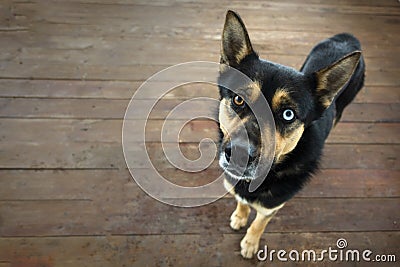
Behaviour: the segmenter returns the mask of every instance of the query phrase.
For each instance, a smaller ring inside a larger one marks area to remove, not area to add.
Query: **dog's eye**
[[[293,110],[291,109],[285,109],[282,114],[284,120],[288,122],[290,122],[295,118],[295,114]]]
[[[232,101],[234,105],[239,107],[243,106],[245,102],[243,98],[237,95],[232,99]]]

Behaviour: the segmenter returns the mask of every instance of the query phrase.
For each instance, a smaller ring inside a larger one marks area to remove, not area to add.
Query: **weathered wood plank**
[[[44,168],[58,169],[85,168],[107,169],[112,168],[125,168],[126,166],[122,151],[121,143],[85,142],[61,143],[33,143],[5,143],[1,145],[0,156],[2,160],[0,163],[0,168],[12,169],[29,168],[41,169]],[[399,166],[397,162],[400,146],[391,144],[385,145],[375,145],[327,144],[324,151],[324,160],[322,164],[322,168],[347,169],[383,169],[398,170]],[[176,168],[171,165],[169,160],[177,164],[179,155],[174,154],[170,155],[168,160],[162,153],[162,148],[161,143],[150,143],[146,145],[148,154],[156,168],[164,169],[167,168]],[[200,156],[198,148],[198,143],[185,143],[180,145],[181,152],[190,160],[195,160]],[[141,144],[133,143],[127,145],[125,152],[141,155],[146,152]],[[132,160],[133,167],[138,168],[144,168],[143,158],[138,157]],[[213,144],[205,144],[202,148],[204,152],[214,154],[215,152]],[[218,168],[218,161],[212,161],[210,167],[213,168]],[[163,146],[170,149],[175,146],[168,143]],[[181,168],[188,168],[187,163],[182,163]],[[351,155],[351,160],[348,159],[349,155]]]
[[[245,260],[240,256],[239,243],[243,235],[231,233],[222,235],[207,232],[203,234],[183,235],[122,236],[99,236],[93,237],[77,236],[65,238],[59,237],[33,238],[1,238],[0,243],[0,260],[9,262],[14,266],[27,262],[40,262],[45,266],[91,266],[240,266],[259,266],[272,263],[270,261],[260,262],[255,259],[251,260]],[[330,233],[293,233],[289,234],[273,233],[264,233],[259,246],[268,245],[269,249],[279,250],[283,249],[288,252],[293,249],[301,251],[308,249],[319,251],[330,248],[337,249],[336,242],[339,238],[345,238],[350,248],[362,251],[366,249],[372,250],[374,254],[396,254],[399,248],[398,241],[400,237],[398,233],[385,233],[375,232],[363,233],[334,232]],[[290,262],[290,266],[318,266],[322,263],[304,262]],[[366,266],[364,262],[350,262],[342,261],[340,266]],[[287,266],[289,262],[281,262],[274,257],[273,266]],[[334,266],[326,259],[323,264],[327,266]],[[392,264],[378,263],[382,266],[396,266]]]
[[[369,170],[355,169],[351,170],[329,169],[324,169],[312,178],[309,184],[296,197],[324,197],[322,196],[331,197],[397,197],[400,192],[400,172],[385,170]]]
[[[397,91],[398,87],[381,87],[365,86],[357,95],[354,101],[354,102],[361,103],[389,103],[392,101],[388,99],[390,99],[394,102],[399,103],[400,101],[400,92]]]
[[[289,0],[271,0],[270,2],[274,4],[290,4],[299,5],[297,4],[318,5],[330,5],[338,7],[345,6],[363,6],[374,7],[378,6],[395,7],[397,6],[395,1],[389,0],[384,0],[377,2],[373,0],[341,0],[335,1],[334,5],[322,0],[300,0],[296,2],[296,4]],[[194,4],[199,3],[202,5],[212,5],[214,2],[210,0],[201,0],[194,2],[189,1],[171,0],[167,1],[161,0],[157,0],[149,2],[145,0],[137,0],[133,3],[129,0],[117,0],[112,2],[112,4],[119,5],[135,5],[158,6],[170,6],[179,4],[184,6],[187,4]],[[74,3],[93,4],[111,5],[110,0],[70,0]],[[222,4],[233,2],[236,3],[240,3],[240,0],[223,0],[218,2]],[[263,0],[250,0],[249,3],[259,4],[263,2]],[[52,0],[55,2],[63,2],[60,0]]]
[[[396,168],[398,155],[400,151],[397,151],[400,147],[394,146],[389,149],[390,145],[385,146],[379,145],[337,145],[329,144],[325,146],[324,153],[324,159],[322,163],[322,168],[349,169],[353,164],[354,168],[369,169],[367,168],[376,169],[389,169]],[[348,160],[348,163],[344,162]]]
[[[24,80],[0,79],[0,97],[53,98],[80,98],[111,99],[131,99],[143,82],[105,81],[74,81],[52,80]],[[400,102],[400,90],[396,87],[370,86],[365,86],[358,94],[354,102],[357,103],[396,103]],[[163,97],[169,99],[188,99],[195,97],[206,96],[216,98],[218,94],[217,86],[203,83],[198,83],[187,85],[176,88]],[[168,88],[168,83],[159,82],[149,90],[143,93],[143,99],[154,99],[161,88]]]
[[[140,64],[112,66],[103,64],[93,65],[74,63],[70,63],[65,61],[61,62],[45,62],[39,63],[36,59],[26,63],[27,67],[21,68],[20,64],[15,62],[7,62],[2,70],[0,65],[0,70],[2,75],[0,78],[25,79],[27,78],[44,79],[85,80],[99,80],[108,81],[112,80],[129,81],[142,81],[147,79],[159,71],[178,63],[186,62],[187,60],[172,62],[167,65],[144,65]],[[398,73],[398,69],[388,69],[386,70],[371,70],[366,78],[366,86],[392,86],[399,87]],[[216,62],[220,57],[216,55],[211,61]],[[188,61],[196,60],[208,60],[203,58],[193,58]],[[303,60],[298,60],[298,64],[294,67],[300,67]],[[48,69],[50,65],[51,71]]]
[[[225,5],[209,10],[199,5],[197,9],[193,9],[193,3],[176,5],[149,6],[143,5],[98,5],[82,4],[60,3],[41,9],[41,5],[22,3],[15,6],[16,12],[26,19],[18,22],[15,18],[9,22],[32,24],[36,25],[33,35],[30,31],[6,33],[2,34],[4,44],[1,57],[6,63],[2,70],[3,77],[22,77],[84,79],[146,79],[157,67],[129,66],[135,63],[146,64],[155,64],[157,60],[163,60],[157,64],[171,64],[183,61],[197,59],[217,61],[219,51],[219,40]],[[264,8],[273,12],[275,16],[269,16],[259,9],[260,2],[255,2],[248,11],[243,10],[245,16],[247,12],[251,12],[248,17],[249,29],[253,32],[255,45],[259,47],[260,52],[273,56],[269,59],[284,63],[279,60],[284,54],[300,52],[304,57],[315,42],[320,39],[320,34],[312,34],[307,31],[299,33],[299,29],[312,28],[315,33],[315,25],[321,25],[322,31],[339,32],[350,28],[361,35],[361,42],[366,45],[367,63],[371,71],[367,76],[367,84],[384,85],[397,85],[398,62],[393,60],[383,60],[389,64],[376,64],[368,62],[370,56],[374,55],[380,58],[384,55],[391,59],[398,55],[396,44],[397,20],[392,17],[376,16],[379,8],[366,7],[375,13],[370,16],[359,16],[354,24],[354,12],[361,12],[359,4],[352,8],[352,14],[334,14],[346,12],[349,7],[338,9],[333,5],[324,5],[303,10],[307,12],[324,14],[324,20],[320,20],[319,16],[298,14],[297,5],[274,3]],[[287,12],[292,13],[289,20],[273,10],[284,7]],[[43,17],[51,21],[50,26],[56,27],[57,33],[51,33],[51,29],[40,23],[47,22]],[[115,42],[115,36],[108,37],[101,30],[119,34],[122,38]],[[172,41],[176,44],[164,53],[165,44]],[[135,21],[133,27],[129,24],[127,29],[123,28],[127,19]],[[69,27],[70,32],[66,29],[60,30],[60,24],[52,18],[60,21],[61,25]],[[261,27],[256,20],[260,17],[266,20]],[[298,58],[294,63],[298,67],[303,59]],[[110,9],[116,11],[117,16],[110,16]],[[87,26],[92,26],[85,32],[79,32]],[[50,33],[51,37],[48,41],[42,42]],[[271,25],[271,29],[266,30],[264,24]],[[190,27],[186,26],[188,21],[194,21]],[[386,15],[391,8],[384,7]],[[156,21],[151,14],[158,13]],[[135,40],[136,33],[141,42]],[[49,70],[48,65],[57,67]],[[60,31],[66,35],[60,37]],[[365,33],[374,33],[366,37]],[[143,34],[149,38],[143,40]],[[381,31],[383,23],[385,31]],[[260,11],[260,16],[254,14]],[[305,23],[303,28],[299,23]],[[106,61],[109,66],[103,66]]]
[[[128,73],[126,66],[133,64],[171,64],[194,60],[218,60],[219,45],[221,22],[210,27],[204,27],[204,23],[196,22],[203,28],[211,28],[215,32],[200,34],[188,29],[173,30],[173,34],[168,34],[169,28],[158,30],[158,34],[153,30],[159,28],[157,24],[148,29],[146,41],[141,37],[147,33],[138,32],[138,38],[124,33],[128,31],[122,30],[120,41],[115,42],[115,37],[99,37],[97,30],[95,36],[87,37],[77,32],[86,25],[76,25],[69,36],[59,35],[60,30],[56,24],[57,32],[51,35],[51,42],[42,42],[50,34],[46,28],[43,34],[35,28],[34,33],[24,32],[2,34],[3,50],[1,57],[8,63],[4,68],[3,77],[22,77],[30,73],[29,77],[44,78],[43,74],[48,75],[55,78],[54,73],[63,74],[65,78],[96,78],[103,79],[110,75],[110,70],[115,75],[121,75],[121,71],[125,70],[124,79],[135,79],[133,75]],[[265,29],[259,30],[254,30],[254,44],[261,54],[272,55],[271,61],[277,56],[277,62],[282,55],[292,54],[302,56],[295,65],[299,65],[313,45],[322,38],[319,34],[302,33],[298,32],[298,20],[294,19],[296,30],[292,30],[291,34],[278,31],[266,33]],[[398,54],[395,37],[397,21],[385,18],[383,22],[389,22],[393,24],[393,34],[390,34],[389,27],[385,27],[385,31],[380,31],[381,24],[372,22],[374,16],[364,22],[372,25],[356,24],[364,27],[357,32],[364,32],[365,27],[369,28],[374,34],[369,37],[361,38],[362,43],[366,45],[365,57],[393,58]],[[391,73],[391,68],[399,69],[397,61],[383,60],[393,67],[390,67],[380,64],[369,64],[369,70],[377,70],[366,77],[368,82],[379,83],[385,82],[385,78],[392,78],[395,83],[395,73]],[[43,64],[37,64],[38,60],[45,61],[50,65],[57,64],[57,68],[51,69],[52,74],[48,70],[41,69]],[[137,21],[148,24],[150,22],[140,18],[145,12],[138,10],[139,16]],[[167,18],[186,23],[190,18],[178,20],[168,14]],[[164,23],[158,22],[162,18],[158,15],[158,20],[150,20],[163,25],[169,25],[169,21]],[[112,68],[101,69],[103,62],[107,62]],[[95,65],[104,73],[93,73]],[[389,36],[377,37],[382,32],[389,33]],[[49,11],[49,14],[56,14],[60,19],[60,12]],[[121,32],[121,29],[112,28],[112,33]],[[74,19],[77,7],[75,7],[72,18],[68,17],[65,19]],[[326,27],[330,28],[338,23],[331,22]],[[189,35],[185,40],[181,39],[186,31]],[[353,16],[349,24],[354,29]],[[143,29],[142,25],[135,25],[135,29]],[[375,32],[370,28],[376,26],[380,27]],[[176,44],[171,47],[163,43],[171,44],[172,40]],[[134,16],[129,12],[129,17],[134,21]],[[152,6],[148,12],[156,12]],[[99,22],[99,16],[95,15],[96,22]],[[79,16],[79,21],[88,16]],[[198,36],[199,39],[193,39],[193,35]],[[90,8],[89,15],[94,15]],[[168,53],[164,53],[165,48],[168,48]],[[337,22],[338,18],[334,17],[333,21]],[[81,36],[77,42],[76,35]],[[117,26],[122,25],[118,20]],[[14,76],[18,73],[23,76]],[[219,29],[218,34],[214,30]],[[42,15],[39,19],[43,21]],[[107,15],[111,11],[107,10]],[[216,13],[216,18],[220,19]],[[104,22],[109,26],[109,22]],[[285,16],[284,20],[288,21]],[[197,13],[196,17],[200,17]]]
[[[177,60],[188,61],[201,59],[214,60],[219,53],[222,25],[222,21],[218,33],[199,33],[193,37],[193,33],[188,28],[189,35],[182,34],[172,37],[164,32],[133,35],[120,34],[116,36],[82,36],[77,40],[73,33],[69,35],[54,33],[50,42],[42,42],[50,34],[46,31],[42,33],[35,32],[12,32],[2,34],[3,38],[0,40],[0,44],[5,47],[2,54],[5,59],[13,59],[19,62],[34,60],[44,60],[43,55],[48,55],[47,60],[59,60],[63,59],[69,62],[99,64],[105,61],[109,64],[116,65],[123,63],[159,64],[178,63]],[[332,34],[309,32],[270,32],[264,29],[254,31],[250,30],[250,36],[255,49],[263,58],[271,54],[299,56],[305,58],[309,53],[312,47],[324,39],[329,38]],[[400,40],[393,37],[371,35],[367,36],[360,36],[355,33],[364,47],[363,53],[366,58],[383,58],[390,59],[400,49],[394,44]],[[380,67],[371,65],[371,69],[377,69]],[[142,39],[143,35],[147,35],[147,39]],[[170,45],[172,40],[174,45]],[[25,67],[22,63],[21,68]]]
[[[1,159],[0,168],[32,168],[36,169],[47,168],[68,169],[73,168],[98,168],[102,169],[119,168],[125,168],[126,166],[123,156],[121,144],[115,143],[88,143],[49,143],[45,144],[27,143],[23,144],[13,143],[1,145],[0,156]]]
[[[332,131],[328,139],[327,138],[327,143],[351,143],[355,144],[360,142],[361,143],[382,143],[380,144],[398,143],[400,140],[399,134],[400,130],[400,124],[394,123],[350,123],[342,122],[337,125]]]
[[[302,249],[335,247],[336,240],[341,237],[346,238],[350,248],[370,249],[377,253],[398,253],[400,188],[398,160],[399,150],[399,66],[398,3],[393,0],[340,0],[329,3],[319,0],[272,0],[267,2],[252,0],[243,5],[241,1],[134,1],[83,0],[57,1],[49,2],[5,2],[0,4],[0,169],[0,222],[0,266],[259,266],[270,263],[243,260],[239,254],[239,243],[246,230],[234,233],[227,223],[236,203],[230,196],[202,208],[182,209],[164,205],[146,195],[132,180],[123,158],[121,143],[121,123],[128,101],[138,86],[152,74],[176,63],[191,60],[207,60],[218,62],[221,33],[225,11],[229,8],[239,11],[245,21],[255,48],[270,60],[298,68],[313,45],[321,39],[342,31],[351,31],[361,40],[367,65],[366,86],[351,106],[345,112],[342,123],[335,128],[326,147],[322,170],[271,222],[261,242],[271,249]],[[159,154],[158,131],[165,116],[180,100],[202,95],[217,97],[215,88],[190,86],[170,93],[159,105],[148,125],[149,153],[155,164],[170,181],[187,186],[198,186],[209,182],[221,171],[214,161],[209,169],[197,174],[189,174],[174,168]],[[190,158],[198,157],[197,139],[210,135],[216,140],[216,125],[210,121],[191,122],[181,133],[183,153]],[[209,115],[216,115],[200,102],[196,107]],[[364,266],[364,262],[342,262],[344,266]],[[133,146],[130,151],[143,154],[143,148]],[[293,263],[294,266],[313,266],[318,264]],[[274,266],[288,266],[275,260]],[[151,91],[144,97],[153,98]],[[138,106],[143,109],[146,99]]]
[[[90,99],[35,99],[13,98],[0,98],[0,118],[45,118],[105,119],[118,119],[123,118],[129,102],[128,100]],[[396,103],[383,104],[369,103],[353,103],[347,107],[342,117],[342,121],[353,122],[399,122],[400,105]],[[215,117],[217,113],[217,101],[192,100],[190,105],[185,105],[182,109],[182,113],[177,115],[176,119],[191,119],[190,115],[192,110],[196,110],[205,116]],[[174,107],[183,102],[184,100],[168,99],[158,101],[154,107],[149,117],[151,119],[162,119],[166,117]],[[154,103],[154,100],[133,100],[131,105],[135,107],[129,115],[130,119],[143,119],[143,113],[146,107]]]
[[[127,170],[121,170],[0,170],[0,201],[59,200],[88,200],[97,201],[119,195],[123,191],[127,195],[135,195],[142,190],[136,184]],[[371,170],[355,169],[351,170],[329,169],[322,169],[295,198],[369,198],[400,197],[400,171],[386,170]],[[217,169],[211,169],[198,173],[189,173],[173,169],[160,170],[161,175],[175,184],[191,187],[205,185],[214,180],[221,172]]]
[[[180,234],[200,234],[210,229],[217,229],[221,233],[228,233],[232,231],[228,224],[230,213],[235,209],[235,201],[231,199],[222,199],[215,203],[197,208],[185,209],[165,205],[147,196],[142,192],[129,196],[122,193],[99,201],[0,201],[0,212],[2,216],[2,225],[0,233],[3,237],[12,236],[50,236],[116,234],[157,234],[161,233]],[[268,227],[267,232],[312,232],[343,231],[398,231],[399,227],[397,223],[400,219],[397,212],[400,199],[396,198],[358,199],[309,199],[299,198],[288,202],[271,223]]]
[[[13,142],[18,143],[27,142],[39,144],[52,142],[56,143],[69,142],[121,142],[122,120],[89,120],[67,119],[61,120],[54,124],[54,119],[0,119],[0,124],[1,132],[0,140],[6,142]],[[163,129],[164,120],[151,120],[147,121],[146,134],[146,142],[161,142],[161,131],[164,129],[163,137],[165,142],[178,142],[186,143],[191,142],[195,143],[200,141],[205,138],[209,138],[216,142],[219,140],[217,123],[211,120],[203,120],[198,119],[187,122],[179,120],[171,120]],[[399,136],[400,128],[400,123],[360,123],[342,122],[333,129],[326,143],[339,144],[399,144],[400,140]],[[129,134],[131,140],[136,140],[140,143],[143,129],[135,128]],[[175,129],[181,129],[179,135],[175,135],[170,131],[171,127]],[[19,129],[29,129],[29,131],[22,131]]]
[[[23,31],[7,31],[8,36],[21,36],[28,35],[32,30],[36,36],[48,34],[55,37],[54,43],[46,43],[49,47],[95,51],[94,47],[99,48],[105,38],[109,43],[111,38],[118,39],[123,42],[131,42],[144,36],[148,38],[157,39],[163,42],[172,38],[178,42],[183,41],[195,40],[210,45],[215,45],[216,41],[220,41],[223,24],[222,16],[225,11],[220,11],[213,23],[207,27],[197,25],[209,24],[204,18],[188,23],[182,20],[166,21],[167,25],[157,20],[148,21],[128,19],[134,21],[134,26],[124,24],[127,19],[115,18],[111,19],[107,17],[101,22],[90,22],[86,24],[77,22],[71,23],[60,21],[60,17],[48,20],[36,20],[25,26]],[[282,42],[282,47],[290,47],[289,41],[300,45],[292,51],[293,55],[297,51],[302,55],[309,52],[312,47],[322,40],[341,32],[352,32],[360,39],[365,47],[371,47],[370,51],[365,51],[368,58],[378,55],[385,57],[390,53],[384,49],[395,49],[393,44],[399,41],[399,36],[393,35],[397,19],[390,19],[386,17],[370,16],[368,21],[363,17],[359,18],[365,22],[352,28],[342,24],[330,28],[326,27],[316,28],[312,32],[303,28],[296,28],[292,25],[283,26],[288,22],[278,26],[271,25],[272,19],[264,14],[266,26],[254,25],[247,24],[251,39],[257,51],[267,55],[273,54],[274,51],[283,56],[282,50],[278,50],[274,43],[275,39],[277,43]],[[384,32],[362,30],[366,27],[376,28],[376,24],[372,25],[372,20],[387,28]],[[56,40],[60,38],[71,39],[75,34],[80,36],[76,43],[68,41],[64,44]],[[16,49],[8,46],[5,51],[19,51]],[[343,19],[350,22],[348,16]],[[378,43],[382,49],[377,48]],[[28,27],[33,24],[33,29]],[[338,19],[343,18],[339,14]],[[69,21],[72,18],[64,18]]]
[[[339,7],[333,4],[301,5],[303,11],[298,13],[299,3],[276,3],[271,2],[267,4],[257,1],[250,1],[246,6],[239,2],[221,3],[200,3],[192,2],[182,3],[164,2],[160,5],[155,4],[147,5],[132,3],[109,5],[81,3],[67,4],[59,0],[57,4],[44,9],[40,3],[30,4],[23,3],[13,5],[19,13],[28,17],[27,22],[33,19],[36,25],[40,14],[47,22],[63,24],[67,23],[76,25],[105,24],[110,21],[127,20],[125,19],[135,20],[138,25],[165,25],[169,22],[171,26],[187,26],[183,22],[191,22],[195,27],[212,28],[222,23],[223,16],[228,8],[240,11],[248,24],[256,26],[260,28],[286,30],[290,29],[328,29],[329,21],[331,28],[337,29],[342,26],[350,26],[350,15],[359,17],[360,22],[352,25],[355,29],[366,24],[371,26],[374,31],[377,27],[374,22],[385,25],[395,24],[391,21],[386,21],[379,18],[370,21],[366,18],[395,15],[399,13],[398,9],[394,6],[378,7],[380,6],[346,5]],[[254,23],[260,16],[265,20],[265,24]],[[147,15],[157,14],[157,20],[151,20]],[[318,20],[318,14],[324,14],[324,20]],[[126,32],[139,30],[131,27]],[[334,17],[341,18],[340,22],[334,21]],[[284,15],[277,11],[285,9]],[[286,16],[290,16],[294,20],[288,20]],[[53,13],[58,12],[59,18]],[[126,26],[131,26],[125,22]],[[290,26],[285,28],[281,26]],[[111,14],[119,14],[117,16]]]
[[[144,44],[144,47],[136,49],[144,52],[137,55],[132,52],[131,44],[126,44],[125,48],[121,47],[109,48],[97,52],[93,51],[77,51],[77,49],[62,49],[28,48],[22,49],[18,56],[2,61],[5,63],[0,66],[1,78],[25,78],[48,79],[119,80],[130,81],[145,80],[155,73],[165,68],[164,66],[169,66],[184,62],[202,60],[216,62],[219,60],[219,43],[207,50],[198,51],[205,48],[205,44],[197,42],[193,44],[187,43],[177,44],[169,49],[168,53],[165,53],[164,48],[169,46],[158,41],[154,41],[153,45]],[[371,86],[399,86],[398,73],[398,68],[393,69],[383,68],[368,69],[366,80],[366,85]],[[297,58],[298,63],[292,66],[297,68],[300,67],[308,51],[304,55]],[[276,59],[278,63],[286,63],[281,60],[279,55],[275,54],[268,57],[272,60]],[[110,55],[110,49],[113,51],[126,51],[131,54],[118,53],[117,55]],[[154,64],[154,59],[159,59],[164,62],[158,62],[159,65],[146,66],[149,64]],[[393,51],[392,55],[388,55],[388,58],[395,58],[399,52]],[[6,42],[3,45],[7,47],[14,45]],[[184,52],[183,48],[188,49],[189,46],[192,50]],[[132,62],[132,57],[140,61]],[[13,51],[6,54],[13,54]],[[102,62],[109,62],[106,65]],[[167,40],[166,43],[172,43]],[[162,55],[168,55],[168,57]]]

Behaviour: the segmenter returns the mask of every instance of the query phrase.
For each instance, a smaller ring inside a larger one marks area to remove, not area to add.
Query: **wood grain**
[[[52,266],[75,266],[79,265],[102,266],[116,265],[121,266],[219,266],[251,266],[263,264],[272,264],[268,261],[260,263],[255,259],[249,261],[241,258],[238,244],[241,238],[241,234],[211,234],[207,232],[202,234],[180,235],[123,236],[90,236],[52,237],[38,238],[34,237],[26,238],[4,238],[4,242],[0,244],[0,257],[11,266],[19,266],[26,262],[39,262],[46,263]],[[336,241],[340,238],[345,238],[352,249],[364,250],[373,247],[376,254],[381,253],[393,254],[398,248],[398,239],[400,238],[398,233],[384,232],[353,233],[345,232],[333,232],[329,233],[293,233],[289,235],[278,233],[267,233],[263,235],[260,243],[276,250],[283,249],[289,251],[293,249],[300,251],[307,249],[321,250],[329,247],[336,248]],[[275,257],[274,266],[287,266],[289,262],[278,262]],[[354,266],[354,262],[341,262],[340,266]],[[320,263],[307,262],[307,266],[319,266]],[[291,262],[292,266],[305,266],[299,262]],[[396,266],[391,263],[379,263],[383,266]],[[332,266],[328,260],[324,261],[325,266]],[[227,252],[231,253],[231,257],[222,256]]]
[[[245,22],[254,47],[263,58],[299,69],[314,44],[339,32],[351,32],[360,39],[367,68],[365,86],[345,112],[342,120],[331,133],[324,151],[321,172],[275,216],[259,243],[271,249],[323,249],[336,244],[337,239],[345,237],[351,249],[370,249],[376,254],[394,254],[399,258],[399,237],[400,172],[398,163],[400,115],[399,4],[394,0],[340,0],[327,2],[322,0],[218,1],[203,0],[197,1],[93,0],[11,1],[0,2],[0,267],[30,266],[201,266],[321,266],[314,262],[273,262],[245,261],[240,256],[239,243],[246,230],[235,232],[229,228],[229,217],[235,206],[235,200],[228,195],[214,203],[198,208],[184,209],[165,205],[148,196],[134,181],[127,168],[122,149],[122,123],[129,100],[143,83],[152,75],[175,64],[195,60],[219,61],[221,32],[226,9],[238,10]],[[151,114],[146,128],[147,150],[158,172],[170,182],[183,186],[199,186],[208,184],[222,173],[215,160],[207,170],[196,173],[189,173],[172,166],[161,152],[160,133],[164,120],[173,107],[186,100],[201,96],[217,99],[219,94],[215,85],[191,84],[176,88],[163,97]],[[178,137],[166,131],[167,147],[179,138],[181,151],[191,160],[199,157],[198,142],[205,137],[217,140],[217,124],[204,118],[187,123]],[[155,95],[179,77],[169,78],[155,84],[135,100],[135,109],[129,122],[138,124],[147,105],[155,101]],[[139,143],[141,129],[135,129],[129,135],[130,143],[126,151],[139,155],[133,175],[145,174],[147,169],[140,168],[145,150]],[[211,117],[216,116],[216,108],[201,100],[188,107],[170,125],[180,128],[191,110],[195,109]],[[340,262],[341,266],[364,266],[366,262]],[[196,71],[182,78],[199,77]],[[325,260],[323,266],[338,266]],[[391,262],[379,266],[398,266]]]

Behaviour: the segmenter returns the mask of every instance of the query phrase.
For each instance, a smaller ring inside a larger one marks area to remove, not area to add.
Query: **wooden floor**
[[[203,60],[218,62],[221,30],[227,8],[237,10],[245,21],[255,48],[262,57],[298,68],[316,42],[339,32],[352,32],[362,41],[367,67],[366,86],[345,112],[343,119],[331,135],[326,146],[323,168],[307,188],[288,203],[271,222],[261,240],[261,246],[267,245],[271,249],[326,249],[330,246],[336,248],[336,239],[345,238],[352,249],[370,249],[376,254],[395,254],[400,262],[400,137],[400,3],[396,0],[348,0],[326,1],[316,0],[224,1],[167,1],[89,0],[21,1],[4,0],[0,4],[0,266],[260,266],[268,263],[255,260],[245,261],[240,256],[239,243],[246,230],[235,232],[229,228],[229,217],[236,204],[230,196],[200,208],[178,208],[163,204],[146,195],[132,180],[124,160],[121,141],[122,120],[129,101],[136,89],[151,75],[169,66],[186,61]],[[211,175],[219,172],[216,163],[200,174],[191,174],[176,170],[159,154],[158,132],[169,108],[197,94],[215,96],[217,91],[206,87],[193,90],[188,87],[167,96],[149,122],[150,138],[149,150],[159,169],[175,181],[188,185],[204,184]],[[218,131],[213,121],[199,120],[185,127],[181,147],[189,156],[196,157],[198,140],[209,135],[215,139]],[[364,262],[341,262],[347,266],[366,266]],[[300,264],[274,262],[274,266],[296,266]],[[392,262],[378,266],[398,266]]]

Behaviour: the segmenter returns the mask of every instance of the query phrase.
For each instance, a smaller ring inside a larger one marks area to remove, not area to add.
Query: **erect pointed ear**
[[[318,103],[317,104],[322,111],[326,109],[330,106],[333,101],[335,97],[348,82],[352,76],[357,66],[361,56],[361,51],[354,51],[327,67],[316,72],[315,75],[317,81],[317,85],[315,89],[315,95]]]
[[[238,14],[233,11],[229,10],[226,15],[226,18],[222,35],[221,61],[221,63],[227,64],[231,66],[236,66],[248,55],[254,53],[248,34],[243,22]]]

